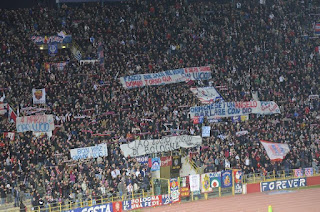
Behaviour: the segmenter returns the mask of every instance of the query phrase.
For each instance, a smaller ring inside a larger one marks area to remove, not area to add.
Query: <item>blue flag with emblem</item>
[[[56,44],[48,44],[48,51],[49,55],[53,56],[58,53],[58,45]]]

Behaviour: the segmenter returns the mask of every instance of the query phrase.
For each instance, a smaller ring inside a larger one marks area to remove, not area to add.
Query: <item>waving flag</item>
[[[320,22],[316,23],[315,23],[314,27],[314,31],[315,35],[320,35]]]
[[[290,150],[288,144],[278,143],[261,140],[260,141],[264,147],[270,160],[283,160],[283,159]]]
[[[201,102],[201,103],[206,104],[208,104],[214,102],[219,99],[223,99],[219,93],[218,93],[214,87],[202,87],[200,88],[190,88],[190,89],[194,95],[196,95]]]

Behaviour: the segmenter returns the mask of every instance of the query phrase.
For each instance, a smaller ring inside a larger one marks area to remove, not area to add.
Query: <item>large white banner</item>
[[[157,73],[143,74],[134,75],[122,77],[120,77],[120,82],[122,83],[123,87],[128,89],[146,86],[155,85],[162,85],[182,82],[186,82],[192,80],[206,80],[211,79],[211,73],[210,66],[205,66],[201,67],[198,67],[184,68],[172,70],[169,70]]]
[[[222,99],[221,95],[218,93],[214,87],[203,87],[199,88],[190,88],[190,89],[194,95],[196,95],[201,102],[203,104],[207,104],[212,103],[219,99]]]
[[[46,95],[45,88],[41,89],[32,89],[33,103],[34,104],[45,104],[46,102]]]
[[[28,131],[39,132],[46,132],[53,131],[54,129],[54,122],[53,115],[36,115],[32,116],[16,117],[16,124],[17,132],[24,132]]]
[[[108,156],[107,144],[99,144],[99,145],[88,147],[79,148],[73,149],[70,150],[70,154],[72,159],[75,160],[93,158],[95,158]]]
[[[196,175],[191,175],[189,176],[190,190],[191,192],[200,191],[200,175],[198,174]]]
[[[288,144],[278,143],[266,141],[261,140],[260,142],[261,142],[265,149],[270,160],[282,160],[290,150]]]
[[[279,107],[275,102],[271,101],[260,101],[238,102],[226,102],[222,101],[220,102],[216,102],[208,105],[191,107],[190,110],[190,114],[191,118],[198,117],[218,118],[223,117],[229,117],[246,115],[251,114],[271,114],[280,113],[280,111]]]
[[[136,140],[127,144],[122,144],[120,147],[123,152],[124,156],[127,157],[129,156],[134,157],[143,155],[156,153],[161,152],[173,151],[173,150],[181,148],[188,148],[195,147],[202,144],[202,138],[199,136],[180,135],[182,136],[171,136],[165,137],[161,139],[145,140]]]

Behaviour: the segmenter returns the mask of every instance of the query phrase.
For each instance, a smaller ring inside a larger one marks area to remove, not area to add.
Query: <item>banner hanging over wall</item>
[[[200,191],[200,175],[198,174],[196,175],[191,175],[189,176],[190,190],[191,192]]]
[[[201,192],[203,193],[212,192],[212,187],[210,185],[210,173],[204,173],[206,174],[201,174]]]
[[[288,144],[278,143],[266,141],[260,140],[260,141],[264,147],[270,160],[283,160],[283,159],[290,150]]]
[[[120,147],[123,152],[124,156],[127,157],[129,156],[134,157],[143,155],[156,153],[163,152],[172,151],[176,149],[183,148],[188,148],[195,147],[201,144],[203,139],[199,136],[180,135],[182,136],[175,136],[165,137],[161,139],[145,140],[136,140],[127,144],[122,144]]]
[[[221,184],[222,182],[221,187],[223,188],[232,187],[232,171],[230,170],[226,170],[228,171],[222,171],[221,174]]]
[[[70,154],[72,159],[75,160],[93,158],[95,158],[108,156],[107,144],[99,144],[99,145],[88,147],[79,148],[73,149],[70,150]]]
[[[202,67],[198,67],[184,68],[172,70],[169,70],[157,73],[143,74],[134,75],[122,77],[120,77],[120,81],[123,86],[123,87],[128,89],[141,87],[153,85],[162,85],[183,82],[187,82],[191,80],[206,80],[211,79],[211,73],[210,66],[204,66]]]
[[[29,131],[38,132],[46,132],[53,131],[55,127],[54,124],[54,122],[53,115],[34,115],[36,116],[31,116],[17,117],[16,120],[16,124],[17,132],[25,132]]]
[[[307,183],[306,178],[294,178],[296,179],[280,180],[268,182],[261,182],[260,184],[261,188],[261,192],[267,191],[278,190],[286,189],[290,188],[294,188],[303,187],[307,186]]]
[[[33,103],[34,104],[45,104],[46,102],[46,93],[45,88],[41,88],[43,89],[32,89]]]
[[[178,178],[171,178],[170,181],[170,191],[172,203],[180,202],[180,188],[178,180]]]
[[[252,114],[273,114],[280,113],[280,111],[279,107],[275,102],[271,101],[260,101],[238,102],[225,102],[221,101],[223,102],[218,102],[207,105],[191,107],[190,110],[190,118],[199,117],[217,118],[224,117],[229,117],[245,115]]]
[[[221,187],[221,172],[217,172],[213,173],[209,173],[210,179],[210,187],[212,188],[216,188]]]
[[[201,87],[199,88],[190,88],[190,89],[194,95],[196,95],[201,102],[203,104],[207,104],[212,103],[218,100],[219,99],[223,99],[219,93],[218,93],[214,87]]]

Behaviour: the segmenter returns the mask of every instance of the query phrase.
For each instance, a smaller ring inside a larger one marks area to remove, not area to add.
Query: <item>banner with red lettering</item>
[[[230,117],[246,115],[251,114],[265,114],[263,115],[280,113],[280,108],[275,102],[271,101],[260,101],[238,102],[227,102],[221,101],[217,102],[207,105],[199,106],[195,106],[190,108],[190,118],[199,117],[217,118],[226,117]]]
[[[180,180],[180,196],[182,197],[186,197],[190,196],[189,180],[189,177],[187,176],[183,177],[181,177]]]
[[[46,132],[53,131],[54,129],[54,122],[53,115],[36,115],[32,116],[16,117],[16,124],[17,132],[24,132],[28,131],[39,132]]]
[[[161,162],[161,167],[171,166],[172,164],[172,157],[170,156],[164,156],[166,157],[162,157],[160,158]]]
[[[278,143],[261,140],[260,141],[261,143],[264,147],[270,160],[283,160],[283,159],[290,150],[288,144]]]
[[[202,67],[198,67],[184,68],[172,70],[169,70],[157,73],[143,74],[134,75],[122,77],[120,77],[120,81],[123,86],[123,87],[128,89],[141,87],[153,85],[162,85],[183,82],[187,82],[191,80],[206,80],[211,79],[211,73],[210,66],[204,66]]]

